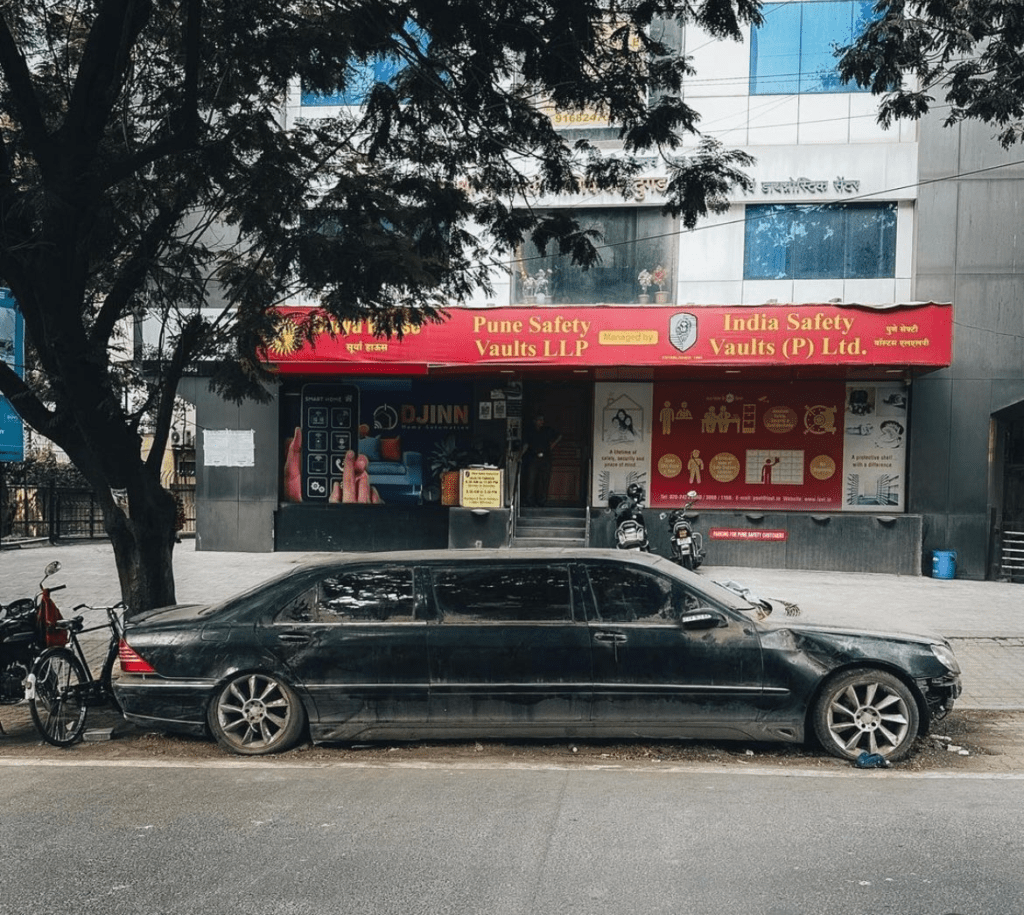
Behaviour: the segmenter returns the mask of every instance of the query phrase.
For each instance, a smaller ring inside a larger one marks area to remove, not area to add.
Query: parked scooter
[[[28,598],[19,599],[5,606],[0,605],[0,704],[15,704],[25,698],[25,681],[38,655],[48,648],[66,644],[68,636],[66,631],[57,630],[54,625],[62,617],[51,597],[52,592],[63,589],[65,585],[46,588],[45,581],[60,569],[60,562],[54,561],[46,566],[38,595],[35,600]]]
[[[616,544],[619,549],[628,550],[650,551],[643,511],[643,503],[646,498],[645,488],[635,483],[628,486],[625,494],[613,493],[609,495],[609,507],[614,515],[616,523]]]
[[[699,497],[696,491],[691,490],[686,494],[688,500],[682,508],[674,510],[667,516],[670,532],[671,556],[673,561],[690,570],[696,570],[706,558],[706,551],[703,546],[702,535],[693,529],[693,519],[687,516],[687,512]]]

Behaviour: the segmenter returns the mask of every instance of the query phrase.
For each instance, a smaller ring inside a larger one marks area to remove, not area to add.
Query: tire
[[[295,691],[285,683],[272,675],[260,673],[248,673],[234,676],[215,696],[208,709],[207,719],[212,734],[222,747],[234,754],[252,756],[282,752],[290,748],[296,743],[304,728],[306,717],[301,701]]]
[[[683,556],[682,561],[682,566],[686,569],[692,571],[696,568],[692,554],[688,554]]]
[[[827,682],[815,705],[813,719],[815,733],[825,750],[838,757],[855,760],[863,752],[878,754],[893,762],[903,759],[909,754],[920,731],[920,716],[917,703],[910,689],[896,677],[883,671],[871,669],[859,669],[844,673]]]
[[[37,660],[32,671],[35,676],[35,695],[29,702],[32,720],[45,741],[57,747],[69,746],[78,740],[84,732],[88,708],[83,685],[88,679],[77,657],[69,649],[58,648],[45,651]]]

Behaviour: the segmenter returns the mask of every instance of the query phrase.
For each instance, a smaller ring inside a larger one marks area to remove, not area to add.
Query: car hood
[[[938,642],[945,642],[941,636],[918,632],[914,633],[910,632],[807,623],[803,621],[795,622],[790,618],[774,619],[770,617],[759,624],[763,630],[778,631],[787,631],[797,634],[831,637],[842,640],[865,638],[907,643],[926,646]]]

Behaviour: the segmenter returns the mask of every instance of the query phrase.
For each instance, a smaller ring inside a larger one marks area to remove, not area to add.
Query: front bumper
[[[951,675],[924,679],[916,681],[927,704],[930,717],[937,720],[944,718],[952,708],[956,700],[962,693],[962,683],[959,675]]]

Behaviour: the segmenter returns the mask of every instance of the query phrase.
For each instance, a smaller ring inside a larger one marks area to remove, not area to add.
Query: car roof
[[[461,549],[425,549],[402,551],[327,553],[319,554],[296,566],[296,570],[354,564],[395,563],[468,563],[502,561],[507,562],[580,562],[598,560],[613,561],[685,572],[681,567],[656,554],[610,549],[574,547],[544,548],[503,548]]]

